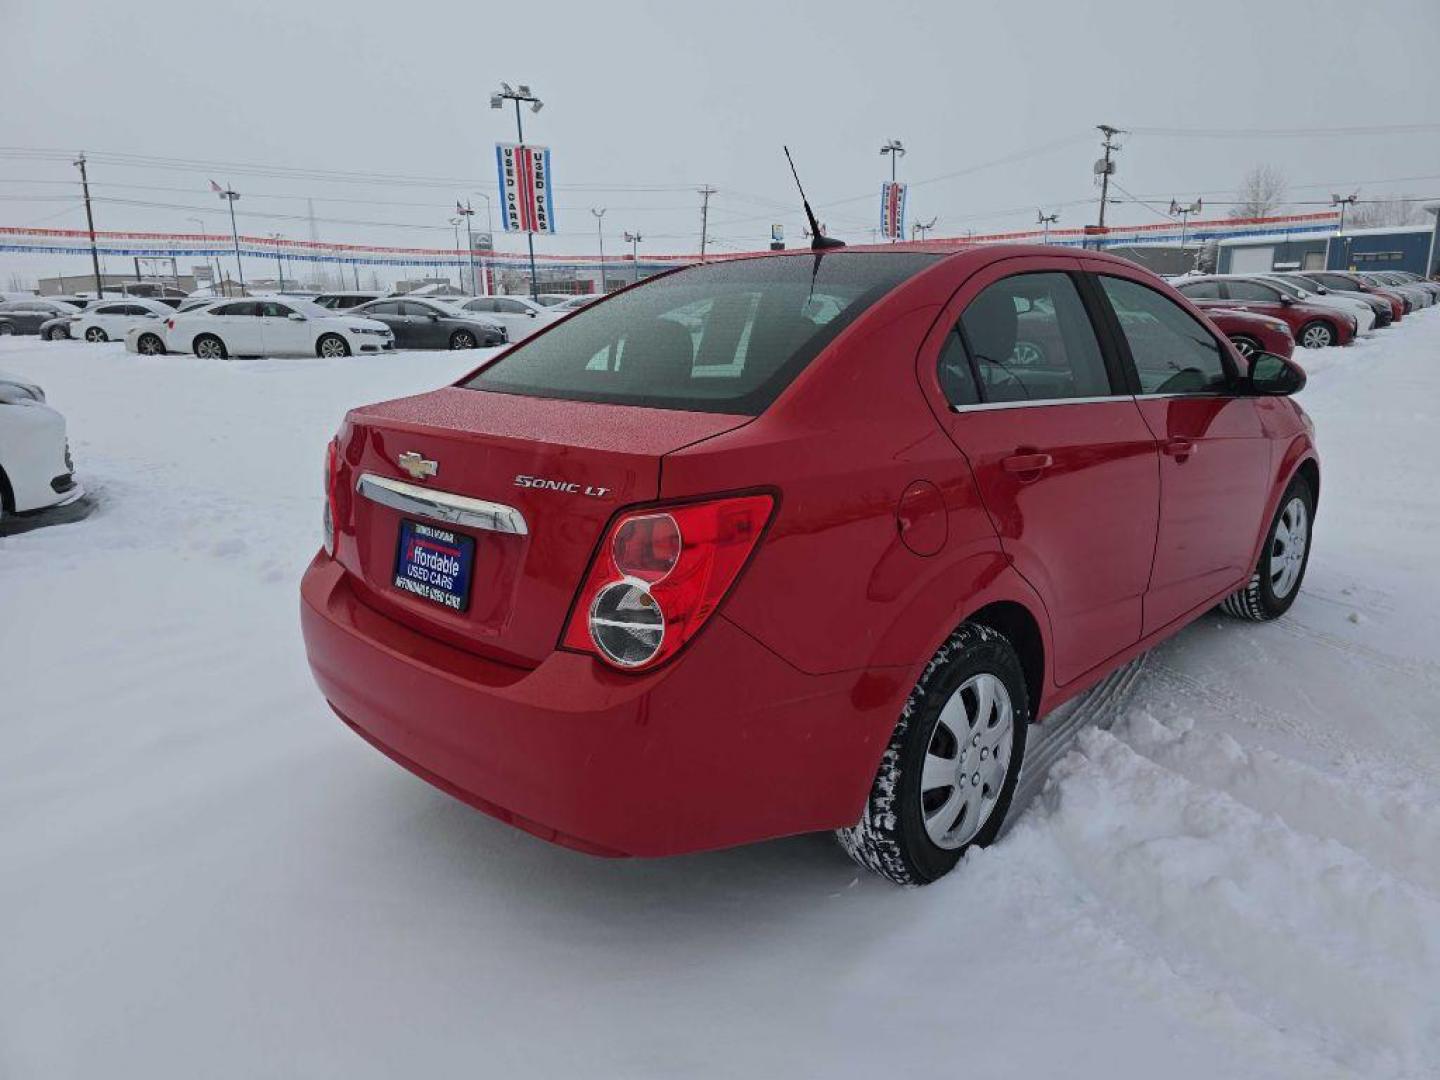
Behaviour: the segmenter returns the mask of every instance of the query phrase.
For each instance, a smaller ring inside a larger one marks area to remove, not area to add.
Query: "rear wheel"
[[[108,341],[108,336],[102,328],[96,326],[92,326],[85,331],[84,337],[86,341],[93,343],[98,343]]]
[[[1327,322],[1316,320],[1302,326],[1298,339],[1302,347],[1314,349],[1332,346],[1336,340],[1336,332]]]
[[[146,333],[139,337],[136,344],[138,352],[145,355],[163,355],[166,351],[163,341],[156,335],[151,333]]]
[[[1296,477],[1283,496],[1267,536],[1258,565],[1246,586],[1227,597],[1220,606],[1228,614],[1251,621],[1266,621],[1280,617],[1289,609],[1298,594],[1308,562],[1315,502],[1309,483],[1302,477]]]
[[[475,335],[467,330],[458,330],[450,337],[449,346],[452,350],[465,349],[472,349],[477,347],[477,341]]]
[[[952,870],[968,847],[990,844],[1004,823],[1020,771],[1030,714],[1026,685],[1018,657],[1008,640],[990,627],[968,623],[960,627],[931,659],[905,703],[858,823],[836,833],[841,845],[858,864],[901,885],[926,885]]]
[[[204,334],[196,338],[193,344],[193,351],[197,357],[205,359],[227,359],[227,351],[222,341],[214,335]]]
[[[1229,338],[1241,356],[1248,360],[1263,350],[1260,343],[1256,339],[1243,335],[1235,335]]]
[[[67,335],[58,328],[52,328],[44,332],[44,339],[51,341],[63,340]]]
[[[339,335],[331,333],[322,336],[317,343],[317,352],[319,356],[327,358],[337,358],[350,356],[351,351],[347,341]]]
[[[5,322],[0,322],[0,336],[10,336],[14,334],[14,328],[12,324]]]

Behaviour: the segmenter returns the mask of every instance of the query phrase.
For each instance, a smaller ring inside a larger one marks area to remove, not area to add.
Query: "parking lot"
[[[1107,731],[1089,731],[1008,837],[929,890],[898,890],[859,871],[822,835],[667,861],[604,861],[553,847],[474,812],[383,760],[334,719],[309,678],[297,625],[297,578],[319,543],[323,446],[349,406],[435,387],[476,365],[477,352],[222,361],[127,354],[120,344],[0,340],[0,368],[40,382],[66,418],[90,513],[0,538],[0,694],[7,720],[0,764],[0,970],[0,1073],[17,1076],[774,1075],[872,1076],[921,1061],[968,1073],[1048,1076],[1073,1070],[1173,1077],[1423,1075],[1440,1056],[1440,726],[1440,617],[1433,561],[1440,497],[1432,475],[1440,382],[1440,316],[1430,311],[1346,349],[1306,350],[1305,408],[1314,416],[1327,468],[1309,580],[1289,619],[1257,626],[1208,616],[1148,657]],[[983,1016],[984,1039],[955,1016]]]

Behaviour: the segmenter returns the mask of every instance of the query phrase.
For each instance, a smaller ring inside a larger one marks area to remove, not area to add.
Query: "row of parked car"
[[[81,339],[93,342],[124,340],[130,351],[145,354],[189,351],[206,358],[253,355],[314,355],[331,357],[400,349],[463,349],[501,345],[519,339],[595,298],[548,294],[535,299],[513,296],[402,296],[346,291],[306,297],[285,294],[234,298],[39,298],[0,303],[0,334],[37,334],[46,340]]]
[[[1440,297],[1440,284],[1409,273],[1309,270],[1243,274],[1185,275],[1170,282],[1205,312],[1247,357],[1263,351],[1289,357],[1297,343],[1306,349],[1351,344],[1356,338],[1393,324],[1411,312],[1434,305]]]

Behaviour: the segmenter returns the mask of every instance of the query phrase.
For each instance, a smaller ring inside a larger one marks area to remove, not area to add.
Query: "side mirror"
[[[1288,294],[1281,293],[1280,296],[1280,302],[1282,306],[1291,306],[1296,302],[1294,297],[1293,297]]]
[[[302,314],[298,312],[291,312],[287,317],[290,321],[301,322],[306,321],[306,317]]]
[[[427,314],[428,321],[433,322],[437,322],[440,320],[440,316],[436,313],[432,312]]]
[[[1251,360],[1249,378],[1252,390],[1257,394],[1267,396],[1288,396],[1297,393],[1306,385],[1307,377],[1304,369],[1291,360],[1269,353],[1261,352],[1254,355]]]

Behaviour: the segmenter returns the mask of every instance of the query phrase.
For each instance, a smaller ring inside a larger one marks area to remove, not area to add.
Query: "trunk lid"
[[[336,555],[365,602],[424,634],[503,662],[532,667],[556,648],[569,609],[604,527],[619,508],[657,498],[663,455],[746,424],[753,417],[538,398],[452,387],[350,411],[340,435],[343,492]],[[475,539],[466,610],[456,611],[394,586],[402,520],[446,529]],[[508,533],[437,521],[357,494],[356,483],[365,474],[435,492],[504,504],[524,517],[524,533]],[[435,475],[416,478],[399,465],[399,456],[412,454],[435,464]]]

